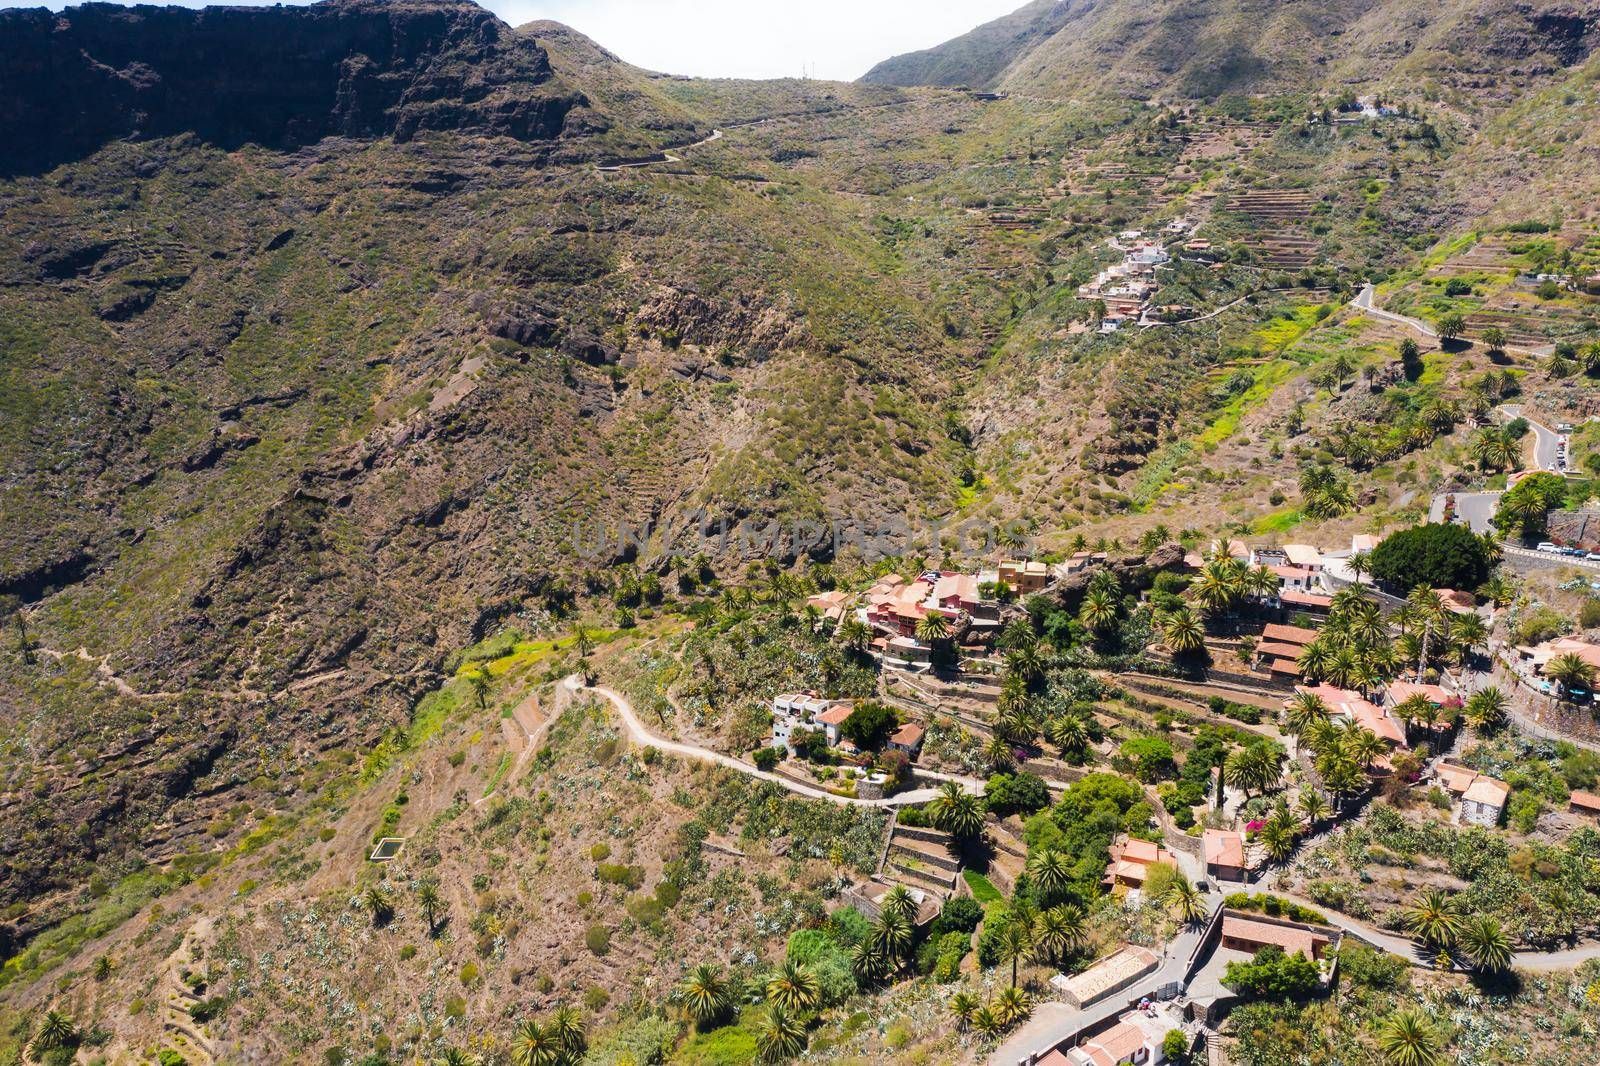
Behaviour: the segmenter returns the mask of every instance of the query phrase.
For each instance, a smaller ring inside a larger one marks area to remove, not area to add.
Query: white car
[[[1553,542],[1540,542],[1536,547],[1536,551],[1544,553],[1550,553],[1559,554],[1560,550]]]

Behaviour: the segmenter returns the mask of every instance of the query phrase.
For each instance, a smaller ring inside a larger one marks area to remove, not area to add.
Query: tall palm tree
[[[1317,824],[1331,814],[1331,809],[1321,793],[1308,788],[1298,797],[1297,810],[1308,831],[1313,830]]]
[[[947,616],[936,610],[928,610],[915,622],[914,635],[918,640],[928,644],[934,644],[947,638],[950,631],[950,622]]]
[[[940,786],[938,795],[929,803],[929,812],[937,827],[959,838],[966,839],[976,838],[983,832],[984,818],[981,802],[978,797],[967,794],[956,782],[947,782]]]
[[[808,968],[792,960],[785,960],[780,967],[766,982],[766,995],[769,1000],[788,1011],[798,1013],[814,1009],[821,1002],[821,987],[817,976]]]
[[[1176,919],[1187,925],[1194,925],[1203,919],[1206,913],[1205,896],[1185,878],[1180,877],[1173,882],[1167,893],[1165,901]]]
[[[1377,1042],[1389,1066],[1433,1066],[1440,1061],[1441,1043],[1438,1033],[1420,1011],[1408,1008],[1397,1011],[1383,1022],[1377,1033]]]
[[[436,883],[426,880],[418,888],[417,893],[419,910],[427,925],[430,936],[437,935],[439,917],[447,907]]]
[[[1298,660],[1304,678],[1309,681],[1321,681],[1326,679],[1328,671],[1333,661],[1333,650],[1327,641],[1319,639],[1311,642],[1302,652]]]
[[[559,1066],[566,1057],[566,1047],[552,1028],[544,1025],[533,1019],[527,1019],[518,1027],[511,1043],[511,1061],[514,1066]]]
[[[1080,612],[1083,623],[1096,633],[1102,633],[1110,629],[1117,620],[1119,605],[1115,596],[1107,590],[1093,589],[1085,597],[1080,608]]]
[[[1494,919],[1486,915],[1476,915],[1465,922],[1461,930],[1460,939],[1462,947],[1477,969],[1487,972],[1502,972],[1511,966],[1512,950],[1510,939]]]
[[[870,940],[891,964],[898,965],[906,956],[912,944],[913,928],[910,922],[902,913],[886,910],[881,912],[869,935]]]
[[[678,987],[677,993],[686,1011],[697,1026],[702,1027],[722,1016],[731,1007],[731,995],[729,987],[718,968],[709,964],[697,965]]]
[[[1026,865],[1026,872],[1047,899],[1058,895],[1068,887],[1072,878],[1072,862],[1065,854],[1054,848],[1042,846],[1029,855]]]
[[[1002,962],[1008,961],[1011,966],[1011,985],[1016,987],[1018,962],[1030,954],[1033,944],[1033,934],[1026,924],[1013,915],[1006,922],[999,934],[999,955]]]
[[[1407,603],[1413,623],[1421,629],[1421,643],[1417,661],[1415,680],[1419,683],[1423,680],[1423,673],[1429,657],[1431,641],[1435,635],[1448,632],[1449,613],[1438,593],[1426,584],[1416,586],[1407,598]]]
[[[1374,761],[1387,751],[1387,744],[1373,731],[1366,728],[1360,728],[1347,736],[1344,742],[1345,751],[1351,758],[1366,768],[1370,769]]]
[[[1007,675],[1019,678],[1028,686],[1036,682],[1045,674],[1046,664],[1036,641],[1016,646],[1004,656],[1004,665]]]
[[[1276,862],[1283,862],[1293,853],[1298,835],[1299,826],[1285,809],[1274,815],[1265,822],[1259,831],[1258,838],[1269,857]]]
[[[1297,690],[1295,694],[1286,704],[1284,716],[1284,723],[1288,733],[1301,734],[1311,722],[1328,722],[1331,716],[1331,711],[1324,700],[1314,692],[1307,690]]]
[[[1462,919],[1456,898],[1440,889],[1430,889],[1408,906],[1405,911],[1405,919],[1409,927],[1426,942],[1436,948],[1444,948],[1457,938],[1462,928]]]
[[[765,1063],[781,1062],[798,1056],[805,1048],[805,1025],[779,1005],[773,1002],[755,1023],[755,1041],[760,1060]]]
[[[1035,927],[1035,949],[1047,962],[1058,962],[1066,953],[1082,945],[1085,931],[1085,915],[1082,909],[1074,904],[1061,904],[1047,909],[1040,914]]]
[[[1162,637],[1168,648],[1177,655],[1188,655],[1199,651],[1204,645],[1204,628],[1191,610],[1183,609],[1171,612],[1165,618],[1162,624]]]
[[[872,636],[870,627],[859,618],[852,614],[843,618],[836,630],[836,636],[846,647],[856,652],[861,652],[869,645]]]
[[[1394,708],[1394,716],[1402,721],[1406,727],[1408,739],[1412,728],[1415,723],[1427,720],[1434,707],[1427,697],[1420,693],[1416,693],[1399,702]]]
[[[1490,686],[1473,693],[1466,701],[1464,709],[1469,721],[1481,732],[1493,733],[1503,728],[1508,718],[1509,700],[1503,691],[1496,687]]]
[[[375,925],[382,925],[389,921],[394,915],[393,903],[385,889],[379,885],[374,884],[368,887],[362,895],[361,900],[363,906],[368,912]]]
[[[1488,636],[1487,626],[1479,615],[1457,613],[1450,623],[1449,636],[1458,666],[1463,667],[1472,657],[1476,650],[1486,644]]]

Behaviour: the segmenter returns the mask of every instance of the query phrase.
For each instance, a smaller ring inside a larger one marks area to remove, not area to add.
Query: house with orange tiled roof
[[[1590,816],[1600,816],[1600,795],[1591,792],[1580,790],[1573,790],[1569,797],[1569,812]]]
[[[1509,796],[1511,786],[1449,759],[1440,761],[1434,772],[1437,783],[1459,801],[1459,820],[1466,824],[1491,827],[1499,823]]]
[[[1335,720],[1349,720],[1371,731],[1396,748],[1408,748],[1404,727],[1382,708],[1372,703],[1359,693],[1325,684],[1313,686],[1296,685],[1295,693],[1309,693],[1318,697],[1329,709],[1331,718]]]
[[[1308,960],[1317,961],[1339,942],[1340,936],[1338,929],[1258,915],[1248,912],[1224,909],[1221,925],[1221,943],[1224,948],[1252,954],[1268,946],[1277,946],[1287,954],[1302,953]]]
[[[1237,831],[1216,829],[1205,829],[1203,837],[1203,849],[1206,872],[1213,878],[1234,881],[1244,881],[1248,879],[1249,869],[1243,834]]]
[[[1316,630],[1303,627],[1278,623],[1270,623],[1263,627],[1261,637],[1262,641],[1297,645],[1303,648],[1317,639],[1320,633]]]
[[[838,703],[818,715],[815,720],[816,724],[823,729],[830,747],[838,746],[841,738],[840,727],[854,712],[856,706],[852,703]]]
[[[1162,845],[1124,835],[1113,842],[1109,850],[1110,859],[1103,881],[1106,885],[1134,888],[1142,887],[1148,876],[1149,867],[1157,863],[1176,865],[1175,856]]]
[[[914,758],[920,749],[926,731],[922,725],[915,723],[906,723],[888,738],[887,745],[889,749],[901,751]]]

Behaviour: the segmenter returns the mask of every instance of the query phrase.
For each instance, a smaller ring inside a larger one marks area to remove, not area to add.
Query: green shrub
[[[631,890],[636,890],[643,884],[644,870],[639,866],[603,863],[597,865],[596,875],[603,883],[621,885]]]
[[[592,845],[590,849],[590,856],[592,860],[598,863],[603,861],[610,857],[611,853],[611,847],[606,843],[602,841]]]
[[[763,771],[770,772],[777,766],[782,755],[776,747],[764,746],[755,750],[753,754],[753,761],[757,768]]]
[[[585,944],[589,951],[598,956],[605,956],[610,950],[611,929],[603,923],[596,922],[590,924],[585,931]]]

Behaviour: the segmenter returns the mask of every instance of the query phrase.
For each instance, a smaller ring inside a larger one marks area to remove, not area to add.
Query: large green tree
[[[1491,568],[1486,548],[1480,539],[1464,526],[1438,523],[1419,526],[1399,531],[1386,538],[1371,552],[1370,570],[1375,579],[1394,590],[1408,592],[1421,584],[1430,588],[1475,589],[1487,579]]]

